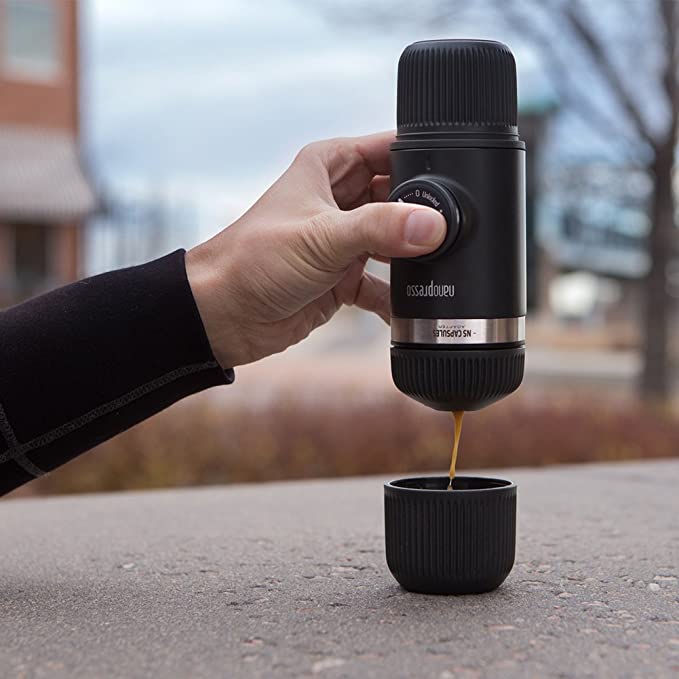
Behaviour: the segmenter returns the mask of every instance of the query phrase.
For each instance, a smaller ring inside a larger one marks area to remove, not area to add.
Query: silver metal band
[[[476,344],[511,343],[525,340],[525,317],[484,319],[411,319],[391,317],[391,338],[393,342],[421,344],[461,344],[465,345]]]

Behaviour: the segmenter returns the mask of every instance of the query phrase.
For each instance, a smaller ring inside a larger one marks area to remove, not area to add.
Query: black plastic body
[[[501,585],[512,569],[515,557],[517,487],[512,482],[499,479],[459,476],[454,481],[453,490],[446,490],[449,477],[428,477],[396,480],[384,485],[386,553],[388,566],[396,580],[408,591],[432,594],[475,594],[490,591]]]
[[[392,190],[411,179],[434,178],[450,189],[461,208],[461,232],[454,245],[435,258],[422,261],[415,259],[395,259],[391,266],[391,293],[392,315],[401,318],[428,318],[451,319],[476,318],[512,318],[526,315],[525,230],[525,151],[521,141],[505,147],[470,146],[428,147],[425,142],[406,146],[397,142],[392,148]],[[426,284],[433,280],[443,284],[455,284],[454,297],[438,298],[407,297],[407,285]]]
[[[392,316],[409,319],[501,319],[523,317],[526,313],[525,176],[525,147],[518,139],[489,140],[481,138],[469,139],[451,136],[432,143],[432,139],[397,141],[392,145],[392,192],[405,183],[423,179],[440,184],[452,193],[459,208],[459,233],[451,246],[427,259],[393,259],[391,265],[391,296]],[[502,344],[416,344],[393,342],[391,351],[392,377],[398,389],[414,399],[434,409],[445,411],[482,409],[515,391],[523,380],[525,357],[524,341],[516,341]],[[432,283],[454,286],[455,295],[446,297],[408,297],[408,286]]]

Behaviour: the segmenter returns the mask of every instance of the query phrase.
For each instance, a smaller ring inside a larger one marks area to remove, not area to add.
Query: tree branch
[[[668,131],[668,136],[671,140],[671,147],[673,150],[677,143],[677,138],[679,118],[679,86],[677,80],[679,68],[679,42],[676,35],[677,15],[677,6],[675,0],[657,0],[658,11],[664,25],[665,35],[667,60],[663,75],[663,85],[667,94],[671,111],[670,124]]]
[[[609,57],[605,48],[600,42],[593,31],[576,10],[574,3],[566,3],[562,11],[570,26],[586,47],[590,56],[608,82],[611,89],[623,108],[634,123],[640,136],[650,145],[655,147],[655,141],[646,124],[635,102],[628,92],[623,82]],[[674,1],[670,0],[668,5]]]
[[[533,11],[529,15],[519,10],[511,2],[504,7],[504,17],[510,28],[527,41],[532,42],[542,56],[550,78],[557,89],[565,104],[569,104],[576,113],[591,127],[598,130],[602,136],[609,138],[613,129],[630,143],[639,144],[639,137],[632,137],[628,129],[625,129],[618,118],[606,114],[594,104],[591,98],[574,83],[568,66],[559,55],[554,45],[554,35],[548,35],[538,27],[535,21]]]

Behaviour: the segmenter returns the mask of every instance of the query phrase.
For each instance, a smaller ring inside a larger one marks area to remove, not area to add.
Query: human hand
[[[355,305],[378,314],[388,324],[390,319],[389,283],[363,270],[369,256],[384,261],[392,257],[413,257],[429,253],[441,245],[446,233],[445,218],[432,208],[404,203],[388,203],[390,164],[389,144],[393,141],[393,132],[355,138],[342,138],[312,143],[301,150],[290,167],[242,217],[210,240],[189,251],[185,257],[188,278],[215,356],[223,368],[233,368],[281,351],[305,338],[311,331],[328,321],[343,304]]]

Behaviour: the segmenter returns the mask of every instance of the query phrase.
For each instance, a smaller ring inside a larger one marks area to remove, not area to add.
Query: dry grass
[[[394,392],[376,395],[355,388],[328,398],[298,398],[294,390],[278,392],[276,399],[260,406],[228,405],[208,393],[189,399],[110,441],[45,478],[28,486],[23,493],[59,493],[241,482],[448,469],[453,427],[452,416],[427,409]],[[638,408],[635,402],[588,394],[523,389],[516,395],[492,407],[466,416],[458,468],[544,464],[673,456],[679,454],[679,417],[669,411]]]

